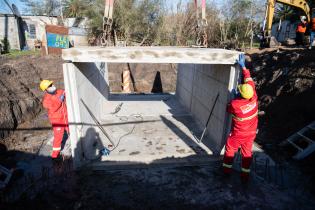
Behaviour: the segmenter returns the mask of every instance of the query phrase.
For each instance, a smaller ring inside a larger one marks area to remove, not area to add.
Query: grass
[[[9,53],[5,54],[2,55],[10,58],[16,58],[21,56],[36,55],[40,55],[40,50],[27,50],[23,51],[17,50],[11,50]]]

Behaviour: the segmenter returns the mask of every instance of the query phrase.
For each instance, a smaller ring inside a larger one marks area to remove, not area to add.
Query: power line
[[[0,1],[1,4],[0,5],[1,5],[0,9],[1,7],[0,12],[3,11],[9,13],[13,12],[7,8],[7,6],[4,1]]]
[[[4,2],[7,6],[7,8],[8,6],[11,11],[13,14],[13,10],[11,6],[11,5],[8,0],[4,0]]]

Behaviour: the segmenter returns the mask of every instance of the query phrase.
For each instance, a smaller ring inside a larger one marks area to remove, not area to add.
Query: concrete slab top
[[[96,47],[80,47],[76,48],[64,49],[62,52],[62,58],[69,61],[76,62],[99,62],[122,63],[182,63],[205,64],[234,64],[236,60],[241,52],[234,51],[221,49],[199,48],[168,47]]]

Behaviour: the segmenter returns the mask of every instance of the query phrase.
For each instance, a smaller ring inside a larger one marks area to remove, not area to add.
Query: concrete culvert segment
[[[226,112],[226,106],[232,96],[231,92],[237,86],[239,70],[235,64],[240,52],[217,49],[184,48],[168,47],[140,47],[110,48],[87,47],[85,48],[75,48],[63,50],[63,59],[71,62],[64,63],[64,79],[69,117],[70,135],[74,165],[78,167],[93,160],[93,166],[99,166],[113,164],[156,163],[166,161],[179,161],[183,158],[191,158],[196,161],[215,156],[220,154],[229,131],[229,116]],[[110,92],[108,77],[108,63],[177,63],[177,71],[176,92],[165,94],[114,94]],[[197,143],[205,126],[216,97],[219,92],[219,98],[215,107],[204,139],[202,143]],[[104,155],[104,149],[109,151],[109,155]]]

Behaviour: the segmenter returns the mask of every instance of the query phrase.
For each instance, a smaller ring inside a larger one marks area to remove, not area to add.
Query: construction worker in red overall
[[[247,181],[249,177],[250,172],[250,168],[252,157],[252,149],[253,143],[255,139],[258,122],[258,99],[255,88],[255,83],[251,77],[250,72],[245,66],[245,55],[241,54],[239,58],[238,63],[242,69],[242,72],[244,83],[238,86],[238,88],[240,95],[234,99],[228,104],[227,108],[227,112],[232,115],[232,123],[231,132],[227,140],[225,147],[225,151],[223,163],[223,170],[225,174],[230,174],[232,171],[232,167],[234,155],[240,147],[241,151],[242,160],[241,167],[241,177],[243,181]]]
[[[53,84],[53,81],[47,80],[42,80],[40,84],[40,89],[45,92],[42,103],[44,108],[48,110],[48,116],[53,129],[54,136],[52,152],[51,157],[55,160],[59,159],[60,157],[61,146],[64,134],[69,134],[68,122],[67,109],[65,101],[65,91],[61,89],[57,89]]]

